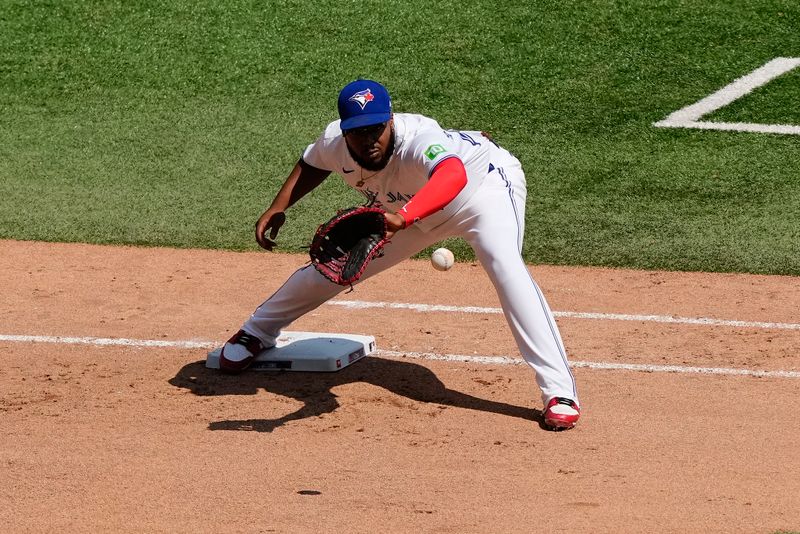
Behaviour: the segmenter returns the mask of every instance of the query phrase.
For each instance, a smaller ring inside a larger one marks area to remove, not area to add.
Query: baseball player
[[[285,223],[285,210],[319,185],[333,172],[366,197],[367,201],[386,210],[385,217],[392,241],[385,246],[384,255],[371,261],[361,279],[374,275],[448,237],[459,236],[469,243],[496,289],[508,323],[524,360],[533,368],[543,399],[545,425],[557,429],[573,428],[580,417],[577,389],[555,319],[537,283],[532,279],[521,255],[525,222],[526,180],[519,160],[480,131],[445,130],[434,120],[418,114],[392,113],[391,99],[385,87],[375,81],[360,79],[345,86],[338,96],[339,120],[330,123],[316,141],[308,146],[273,201],[256,223],[256,239],[261,247],[272,251],[279,228]],[[261,350],[274,346],[281,329],[340,293],[345,287],[330,282],[309,264],[297,270],[274,294],[258,307],[235,335],[224,345],[220,358],[220,370],[235,373],[246,369]]]

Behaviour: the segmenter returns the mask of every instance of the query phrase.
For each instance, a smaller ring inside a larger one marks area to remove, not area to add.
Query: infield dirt
[[[21,341],[15,335],[225,341],[258,304],[306,261],[304,256],[0,241],[0,336],[0,500],[0,523],[11,532],[638,532],[769,532],[800,529],[800,422],[793,409],[800,404],[800,379],[575,368],[584,416],[573,431],[554,433],[540,427],[541,403],[531,370],[525,366],[430,360],[414,356],[423,353],[519,357],[502,315],[323,306],[298,321],[289,329],[374,335],[378,348],[407,356],[372,356],[335,374],[247,373],[238,377],[222,376],[203,367],[207,350]],[[660,272],[530,266],[554,310],[614,314],[696,317],[800,325],[800,282],[792,277]],[[558,317],[571,360],[800,372],[800,328],[747,327]],[[408,261],[338,297],[350,300],[498,307],[494,290],[478,264],[458,264],[449,272],[435,272],[428,261]]]

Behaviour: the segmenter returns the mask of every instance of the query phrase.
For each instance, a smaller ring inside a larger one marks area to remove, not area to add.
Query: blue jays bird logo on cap
[[[387,90],[379,83],[372,80],[358,79],[345,86],[339,93],[337,103],[340,119],[340,127],[342,131],[364,127],[389,121],[392,115],[391,100]]]
[[[348,100],[356,102],[360,107],[363,110],[368,103],[374,100],[375,97],[372,93],[370,88],[364,89],[366,90],[359,91],[352,95]]]

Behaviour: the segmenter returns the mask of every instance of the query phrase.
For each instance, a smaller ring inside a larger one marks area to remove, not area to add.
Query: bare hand
[[[405,228],[405,219],[400,215],[396,213],[386,212],[384,215],[386,220],[387,226],[387,237],[390,238],[398,231]]]
[[[286,220],[286,214],[282,211],[275,211],[267,209],[257,221],[255,230],[256,236],[256,240],[261,247],[270,251],[276,246],[275,240],[279,230]],[[269,229],[269,238],[266,237],[266,233]]]

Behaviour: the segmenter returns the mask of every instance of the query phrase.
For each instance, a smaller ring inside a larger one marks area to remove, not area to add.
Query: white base
[[[248,369],[259,371],[304,371],[327,372],[337,371],[372,353],[375,349],[375,339],[371,336],[348,334],[334,334],[310,332],[284,332],[277,340],[276,347],[268,349],[260,353]],[[219,369],[219,356],[222,349],[218,348],[208,353],[206,368]]]

